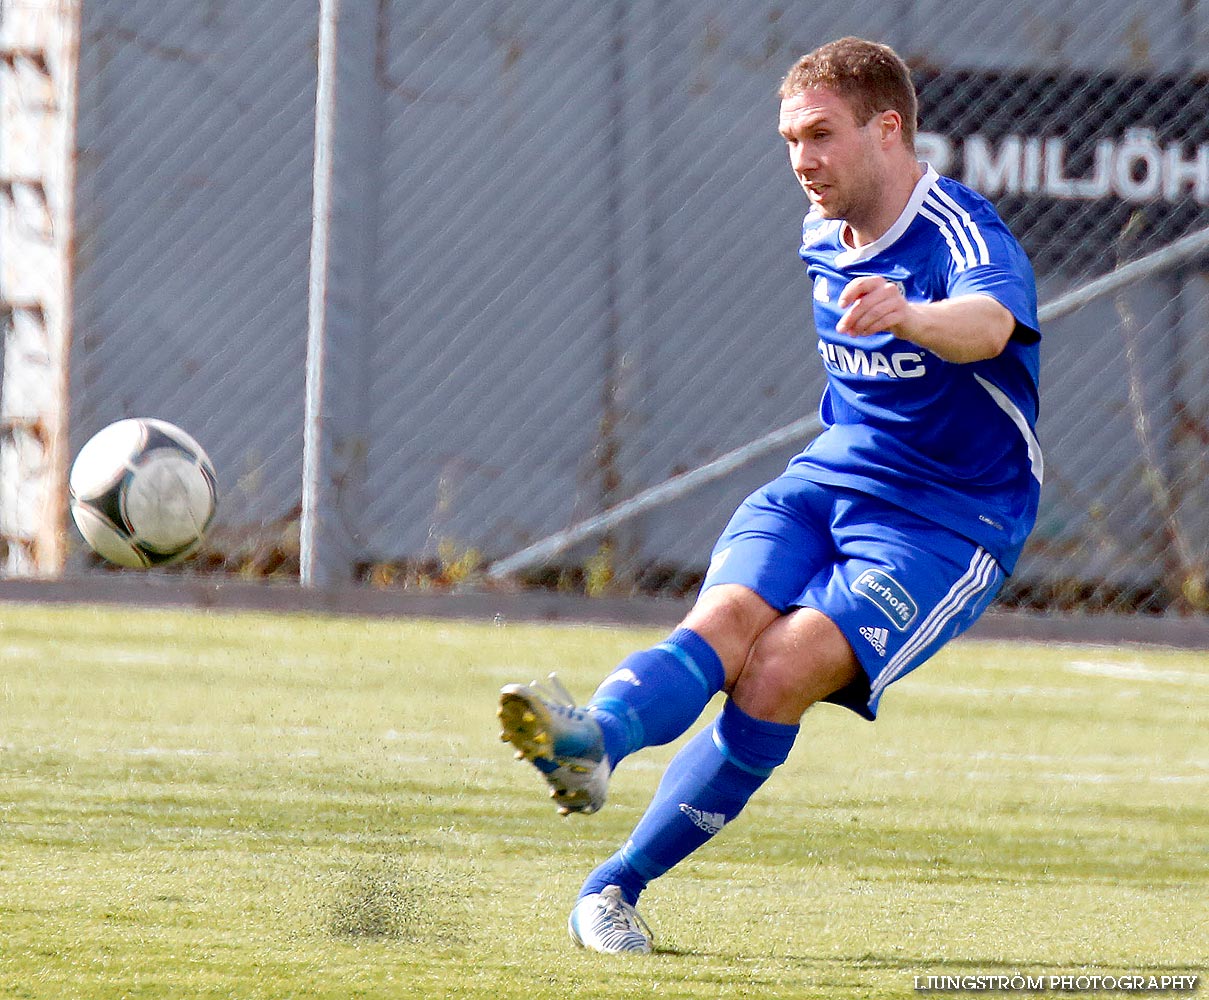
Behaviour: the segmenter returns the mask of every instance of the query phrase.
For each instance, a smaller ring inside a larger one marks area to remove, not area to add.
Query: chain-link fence
[[[1043,304],[1209,225],[1209,12],[1189,3],[1032,2],[1026,12],[987,2],[774,3],[419,0],[362,5],[274,0],[256,5],[100,0],[82,6],[32,0],[0,6],[0,99],[17,81],[14,33],[24,7],[79,15],[72,266],[69,451],[112,419],[152,414],[181,424],[206,445],[221,474],[221,512],[203,555],[180,571],[295,576],[384,587],[527,584],[604,592],[692,591],[715,535],[744,494],[779,471],[808,434],[822,384],[797,246],[803,202],[775,130],[776,85],[791,61],[823,41],[851,32],[891,42],[914,66],[921,99],[920,155],[991,197],[1034,258]],[[1202,249],[1192,248],[1044,325],[1041,435],[1047,472],[1040,523],[1002,601],[1031,607],[1185,613],[1204,610],[1209,383],[1204,376],[1209,298]],[[0,200],[0,260],[21,254],[13,195]],[[2,406],[12,399],[13,313],[10,305]],[[68,573],[94,570],[81,544],[69,535]],[[0,164],[21,138],[7,125],[0,133]],[[6,467],[1,509],[15,488]]]

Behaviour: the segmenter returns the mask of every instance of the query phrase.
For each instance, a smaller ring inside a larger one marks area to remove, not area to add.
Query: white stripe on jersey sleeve
[[[978,254],[971,240],[958,215],[942,202],[935,198],[937,189],[935,187],[925,200],[925,206],[947,220],[952,230],[961,243],[963,250],[967,267],[976,266],[979,262]]]
[[[939,216],[925,205],[920,205],[919,214],[936,225],[948,245],[951,254],[955,262],[958,271],[964,271],[968,265],[967,259],[958,247],[955,239],[946,220]]]
[[[930,193],[952,209],[958,216],[973,238],[978,248],[978,262],[985,265],[990,263],[990,256],[989,251],[977,225],[973,220],[969,212],[958,203],[937,184]]]

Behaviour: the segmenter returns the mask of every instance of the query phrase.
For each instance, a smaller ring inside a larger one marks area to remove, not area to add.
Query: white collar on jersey
[[[845,240],[846,224],[840,229],[839,237],[841,244],[847,248],[836,256],[835,264],[840,267],[846,267],[870,259],[891,245],[900,238],[915,218],[926,196],[939,177],[938,173],[931,165],[923,161],[919,161],[924,170],[900,216],[884,234],[876,240],[858,248],[849,248]]]

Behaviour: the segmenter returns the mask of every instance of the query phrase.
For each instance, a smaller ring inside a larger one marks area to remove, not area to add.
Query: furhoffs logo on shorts
[[[905,631],[915,619],[918,613],[918,606],[908,592],[894,579],[882,571],[871,569],[863,572],[853,583],[851,587],[852,591],[866,598],[876,605],[890,620],[898,630]]]

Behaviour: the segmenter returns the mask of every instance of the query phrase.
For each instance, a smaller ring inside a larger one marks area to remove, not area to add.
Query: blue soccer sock
[[[643,747],[664,744],[677,738],[693,724],[711,698],[724,687],[725,675],[721,661],[709,643],[691,629],[679,628],[664,642],[628,657],[602,682],[587,706],[601,725],[607,755],[613,768],[627,755]]]
[[[734,819],[775,768],[786,760],[800,727],[755,719],[738,708],[732,700],[727,702],[713,725],[701,731],[681,749],[669,766],[650,805],[624,847],[589,875],[579,895],[601,891],[606,885],[619,885],[627,901],[634,905],[646,885],[710,840],[724,825]]]

